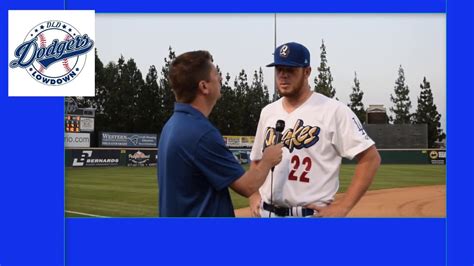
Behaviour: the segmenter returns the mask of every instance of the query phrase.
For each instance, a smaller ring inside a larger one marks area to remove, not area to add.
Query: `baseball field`
[[[156,167],[114,167],[112,168],[66,168],[65,172],[66,192],[65,190],[66,204],[65,217],[158,217],[158,191],[156,171]],[[391,165],[381,165],[381,166],[368,192],[348,216],[355,217],[445,217],[446,201],[446,165]],[[230,190],[237,216],[244,217],[249,215],[247,199]],[[342,196],[350,183],[351,178],[355,165],[343,164],[341,171],[341,185],[337,197]]]

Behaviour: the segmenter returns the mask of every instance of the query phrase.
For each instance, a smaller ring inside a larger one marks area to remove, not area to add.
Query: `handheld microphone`
[[[279,120],[276,122],[275,129],[275,137],[274,144],[277,144],[281,142],[282,138],[282,133],[285,127],[285,121],[281,120]],[[271,170],[273,173],[273,171],[275,167],[273,166]]]

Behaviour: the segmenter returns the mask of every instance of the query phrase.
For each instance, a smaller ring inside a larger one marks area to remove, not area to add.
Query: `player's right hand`
[[[264,163],[272,167],[278,164],[282,159],[283,147],[283,143],[279,143],[275,145],[271,145],[265,148],[262,158],[260,162],[260,163]]]
[[[259,192],[257,191],[249,197],[249,204],[251,213],[251,217],[261,217],[260,212],[261,200],[261,196]]]

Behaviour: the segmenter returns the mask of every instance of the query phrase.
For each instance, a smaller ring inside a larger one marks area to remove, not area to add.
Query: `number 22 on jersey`
[[[306,157],[301,161],[299,156],[298,155],[294,155],[291,160],[292,168],[292,169],[289,174],[288,179],[292,181],[297,181],[307,183],[309,183],[309,177],[307,177],[308,172],[311,170],[312,164],[310,157]],[[300,168],[301,165],[303,167],[303,171],[301,175],[297,176],[295,175],[296,171]]]

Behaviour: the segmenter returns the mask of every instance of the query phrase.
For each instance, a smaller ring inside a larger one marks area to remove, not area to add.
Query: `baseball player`
[[[292,42],[277,47],[274,54],[274,62],[266,66],[275,68],[278,91],[282,98],[266,106],[261,112],[254,143],[251,153],[252,167],[257,166],[266,147],[278,142],[280,137],[284,146],[283,159],[268,175],[266,180],[259,190],[250,197],[250,205],[253,217],[285,217],[289,216],[304,217],[345,217],[366,191],[370,185],[380,164],[380,157],[371,138],[367,135],[356,115],[343,103],[312,91],[308,83],[308,79],[311,73],[310,54],[307,48],[300,44]],[[339,173],[342,157],[350,159],[355,157],[358,161],[352,181],[344,197],[334,203],[334,197],[339,187]],[[284,123],[285,127],[278,129],[277,123]]]

